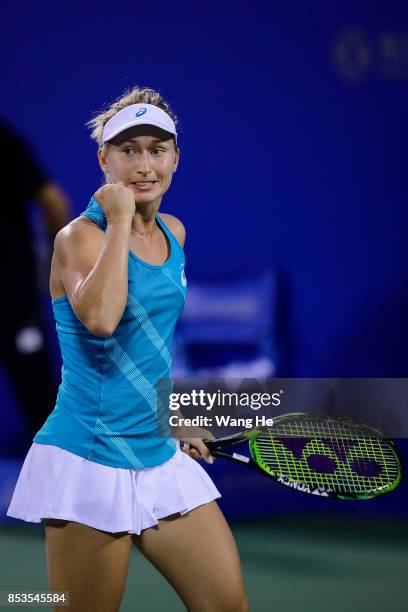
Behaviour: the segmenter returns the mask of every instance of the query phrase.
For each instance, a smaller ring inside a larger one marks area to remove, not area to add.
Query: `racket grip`
[[[211,448],[215,448],[216,444],[215,445],[215,441],[207,440],[203,440],[204,444],[211,450]],[[188,443],[187,445],[184,441],[180,440],[180,446],[182,450],[184,446],[186,446],[196,448],[194,445]]]

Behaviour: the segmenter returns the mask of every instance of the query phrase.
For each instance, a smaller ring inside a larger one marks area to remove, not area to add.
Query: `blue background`
[[[0,45],[2,61],[0,114],[30,138],[44,166],[71,196],[76,217],[85,207],[102,180],[96,157],[96,147],[84,125],[93,114],[133,85],[155,87],[165,96],[178,116],[181,163],[171,189],[163,201],[162,210],[180,216],[187,228],[187,277],[276,269],[280,278],[281,328],[282,376],[323,377],[404,377],[407,373],[407,315],[408,217],[407,204],[408,12],[402,3],[329,2],[289,3],[249,2],[190,4],[107,2],[56,4],[10,4],[2,8],[3,30]],[[288,492],[296,505],[300,496]]]

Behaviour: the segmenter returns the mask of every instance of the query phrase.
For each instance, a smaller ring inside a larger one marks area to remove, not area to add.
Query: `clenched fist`
[[[111,183],[104,185],[94,193],[94,197],[104,210],[108,223],[121,219],[126,219],[131,220],[136,210],[134,194],[131,189],[125,186],[123,182]]]

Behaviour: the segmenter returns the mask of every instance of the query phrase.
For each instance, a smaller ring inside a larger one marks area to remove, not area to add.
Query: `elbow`
[[[104,328],[90,329],[88,328],[89,331],[94,335],[101,338],[106,339],[112,336],[114,331],[108,330],[102,329]]]
[[[100,310],[92,309],[92,312],[87,312],[75,311],[77,316],[89,332],[94,335],[103,338],[107,338],[113,335],[118,325],[119,321],[117,318],[113,319],[111,313],[101,313]]]
[[[94,322],[92,321],[87,323],[86,327],[90,333],[99,337],[104,338],[108,338],[112,336],[116,328],[115,326],[104,325],[99,322]]]

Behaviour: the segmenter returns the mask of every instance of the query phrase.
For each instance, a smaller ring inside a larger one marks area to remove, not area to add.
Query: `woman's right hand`
[[[99,188],[94,194],[94,198],[103,209],[107,218],[108,223],[121,219],[131,220],[136,210],[135,199],[134,194],[131,189],[125,186],[123,182],[119,181],[118,183],[112,183],[106,184]]]

